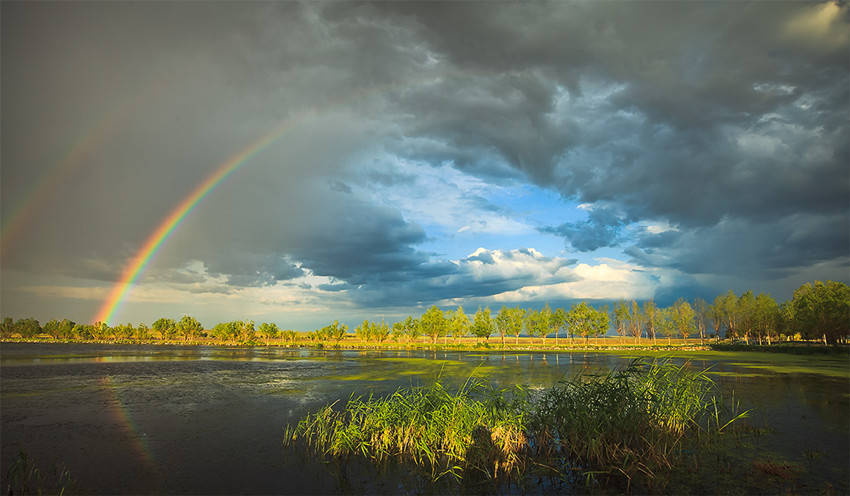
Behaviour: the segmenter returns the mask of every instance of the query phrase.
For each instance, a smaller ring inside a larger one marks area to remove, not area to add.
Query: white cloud
[[[447,164],[436,167],[416,161],[404,160],[394,156],[384,156],[378,168],[380,172],[407,178],[392,185],[378,185],[378,191],[373,191],[374,184],[361,184],[355,191],[375,199],[402,212],[406,220],[429,226],[436,226],[453,233],[514,235],[535,233],[534,228],[518,219],[509,212],[501,211],[486,199],[496,197],[504,198],[516,194],[511,187],[492,183],[463,172]]]

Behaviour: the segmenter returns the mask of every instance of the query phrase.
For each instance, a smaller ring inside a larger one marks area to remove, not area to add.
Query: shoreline
[[[306,340],[291,342],[276,340],[268,342],[242,342],[211,340],[161,340],[157,339],[140,341],[132,340],[68,340],[49,338],[31,339],[9,337],[0,339],[0,344],[26,343],[31,344],[90,344],[124,346],[142,346],[211,347],[258,349],[269,348],[324,351],[443,351],[489,353],[540,353],[629,351],[670,352],[713,352],[737,351],[742,352],[767,352],[805,354],[817,353],[832,354],[850,354],[850,346],[830,346],[817,343],[795,342],[764,345],[725,342],[705,343],[683,342],[647,343],[599,342],[563,344],[544,343],[531,343],[529,338],[520,338],[527,342],[502,344],[494,342],[437,343],[417,342],[408,343],[388,342],[380,343],[346,342],[313,342]]]

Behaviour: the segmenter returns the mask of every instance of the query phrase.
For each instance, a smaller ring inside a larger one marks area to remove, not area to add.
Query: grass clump
[[[649,486],[657,477],[673,468],[680,454],[686,449],[692,451],[711,441],[734,421],[746,417],[747,411],[733,416],[723,407],[720,394],[705,370],[692,370],[688,363],[677,365],[668,360],[650,362],[638,359],[625,369],[611,372],[603,376],[578,377],[555,386],[544,392],[537,400],[529,422],[538,455],[550,460],[563,460],[559,470],[578,470],[590,478],[624,482],[627,489],[636,481]]]
[[[447,474],[460,478],[465,473],[475,472],[491,478],[522,471],[527,444],[525,423],[526,411],[521,394],[508,401],[502,391],[493,390],[479,381],[471,379],[456,392],[449,391],[438,381],[428,387],[400,389],[386,398],[352,397],[341,409],[334,403],[301,420],[294,428],[287,426],[283,440],[287,446],[302,437],[309,447],[329,456],[342,457],[357,454],[378,462],[392,458],[406,460],[428,469],[435,480]]]
[[[531,470],[537,475],[546,474],[566,482],[579,480],[576,476],[608,486],[621,486],[625,489],[663,487],[666,477],[659,477],[674,468],[684,452],[695,453],[708,446],[734,421],[747,416],[747,412],[733,415],[722,406],[719,392],[705,370],[694,370],[687,364],[637,359],[626,368],[603,375],[574,377],[529,398],[523,394],[509,396],[471,379],[456,392],[449,392],[439,381],[428,387],[401,389],[386,398],[352,397],[345,405],[331,404],[301,420],[295,427],[286,427],[284,444],[291,445],[301,438],[311,449],[332,457],[360,455],[374,461],[403,460],[429,469],[434,481],[449,473],[459,479],[476,473],[490,479],[522,479]]]

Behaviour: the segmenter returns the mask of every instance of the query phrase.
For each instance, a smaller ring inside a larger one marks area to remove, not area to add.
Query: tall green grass
[[[634,360],[626,369],[613,371],[604,376],[578,377],[555,386],[544,392],[535,403],[528,423],[537,454],[548,459],[562,459],[567,461],[559,469],[579,470],[596,478],[621,479],[629,486],[633,480],[650,483],[658,474],[673,468],[678,456],[686,447],[693,450],[713,439],[733,422],[747,416],[747,412],[738,413],[724,407],[722,396],[705,370],[691,369],[689,362],[678,366],[669,360],[657,361]]]
[[[598,376],[578,376],[550,388],[532,397],[495,390],[473,378],[455,392],[447,390],[439,381],[427,387],[401,389],[386,397],[353,397],[343,405],[333,403],[286,429],[284,443],[290,446],[301,440],[311,449],[333,458],[360,455],[377,462],[391,459],[407,461],[427,469],[434,480],[448,474],[460,478],[474,474],[494,479],[520,479],[530,470],[570,480],[578,473],[589,480],[623,483],[628,490],[635,481],[648,488],[659,474],[674,468],[679,455],[686,447],[692,451],[716,438],[729,424],[748,415],[724,409],[719,392],[705,370],[692,369],[689,364],[677,365],[669,361],[635,360],[626,368]]]
[[[471,378],[456,392],[449,391],[438,381],[428,387],[401,389],[386,398],[352,397],[341,409],[334,403],[303,419],[294,427],[287,426],[283,441],[287,446],[302,437],[309,447],[326,455],[337,457],[357,454],[379,462],[389,458],[403,459],[428,469],[435,480],[449,473],[458,478],[472,470],[493,477],[522,471],[527,443],[525,432],[526,409],[521,393],[509,402],[502,391],[494,390],[477,380]]]

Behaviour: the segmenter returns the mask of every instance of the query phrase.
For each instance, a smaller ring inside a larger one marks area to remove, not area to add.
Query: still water
[[[367,465],[339,467],[282,447],[282,427],[332,401],[345,400],[353,394],[386,394],[400,387],[426,383],[438,378],[458,385],[474,373],[498,387],[521,385],[531,390],[544,388],[578,373],[596,373],[627,365],[630,357],[596,353],[512,354],[414,351],[334,351],[289,349],[35,344],[4,344],[0,350],[0,415],[2,419],[2,476],[21,450],[45,473],[57,466],[68,468],[74,481],[73,492],[102,493],[230,494],[234,493],[323,494],[343,492],[440,492],[446,488],[425,487]],[[734,391],[743,408],[753,408],[752,423],[760,433],[746,442],[758,456],[793,464],[801,472],[793,486],[795,492],[848,492],[850,488],[850,366],[844,358],[827,359],[823,368],[811,367],[812,358],[794,357],[777,364],[729,353],[692,356],[694,366],[712,367],[713,377],[724,391]]]

